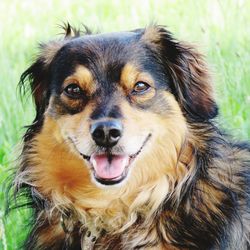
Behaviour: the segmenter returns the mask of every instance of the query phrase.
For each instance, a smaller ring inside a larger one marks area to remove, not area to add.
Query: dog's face
[[[51,183],[56,183],[55,179],[60,179],[61,188],[71,185],[80,190],[81,185],[96,185],[100,188],[110,186],[116,186],[131,180],[140,184],[159,178],[163,175],[181,175],[182,169],[175,169],[188,133],[188,124],[193,121],[198,122],[204,122],[216,116],[216,106],[213,100],[212,92],[205,66],[200,55],[193,51],[193,49],[173,40],[165,29],[158,27],[151,27],[147,29],[119,33],[87,35],[71,37],[68,29],[68,36],[62,41],[53,41],[43,46],[41,54],[37,60],[23,75],[23,80],[27,76],[31,76],[31,85],[37,109],[37,115],[33,127],[27,135],[28,140],[32,141],[36,151],[39,164],[44,166],[35,172],[40,174],[45,182],[54,179]]]

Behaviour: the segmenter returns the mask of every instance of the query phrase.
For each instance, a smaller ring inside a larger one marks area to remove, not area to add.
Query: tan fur
[[[41,53],[43,59],[45,64],[48,65],[51,63],[54,57],[59,50],[66,42],[65,40],[55,40],[57,41],[52,41],[48,43],[45,45],[43,45]]]
[[[148,83],[151,87],[154,87],[154,82],[152,78],[149,73],[140,71],[138,67],[135,63],[129,62],[131,63],[126,63],[126,64],[123,68],[121,74],[120,85],[126,90],[124,91],[133,89],[134,85],[138,82],[140,81]]]
[[[74,73],[66,78],[64,81],[63,85],[64,89],[67,85],[74,83],[79,85],[83,90],[87,92],[88,95],[92,95],[95,91],[96,89],[96,85],[95,85],[92,73],[85,67],[81,65],[78,65],[76,68]]]
[[[53,209],[57,210],[74,207],[77,212],[80,221],[88,224],[94,218],[96,226],[104,228],[107,230],[117,230],[122,231],[129,227],[136,221],[138,212],[145,215],[145,226],[151,222],[152,216],[166,197],[166,193],[172,193],[174,189],[174,185],[179,183],[191,173],[192,168],[189,164],[188,159],[190,155],[190,150],[186,151],[185,139],[188,134],[188,129],[184,118],[177,103],[171,94],[166,93],[165,97],[172,109],[173,114],[160,119],[157,115],[147,114],[142,111],[136,111],[129,105],[125,102],[121,105],[123,112],[127,115],[124,123],[125,133],[133,137],[134,129],[134,123],[143,129],[145,121],[149,119],[155,119],[151,129],[154,135],[150,144],[159,146],[153,148],[149,146],[136,161],[131,170],[131,174],[127,184],[128,185],[106,189],[101,189],[91,181],[88,168],[72,144],[67,138],[67,134],[74,133],[76,137],[80,135],[76,134],[81,130],[81,138],[86,138],[88,131],[88,122],[87,118],[92,109],[91,105],[87,106],[84,111],[71,117],[66,115],[58,119],[54,119],[48,114],[53,104],[53,99],[47,113],[42,130],[32,141],[33,147],[36,152],[30,160],[32,163],[33,167],[29,169],[29,178],[33,179],[32,184],[42,195],[47,197],[54,204]],[[140,235],[134,234],[132,236],[135,246],[141,238],[143,241],[143,235],[140,231]],[[157,135],[157,131],[164,131],[164,133]],[[167,125],[168,129],[164,129]]]
[[[61,46],[79,36],[80,32],[67,25],[65,29],[65,40],[52,42],[41,47],[41,54],[35,63],[25,71],[21,78],[22,85],[29,77],[37,113],[34,122],[28,129],[24,137],[24,144],[20,167],[15,179],[16,189],[24,190],[33,201],[37,220],[27,245],[30,250],[34,248],[59,247],[66,242],[80,248],[88,229],[92,234],[98,232],[94,250],[126,250],[137,249],[154,250],[159,249],[172,250],[197,249],[205,242],[207,249],[215,248],[228,243],[228,249],[236,249],[239,239],[243,239],[239,249],[245,249],[249,241],[249,196],[249,189],[245,189],[249,176],[249,146],[230,143],[222,136],[213,123],[213,119],[218,114],[211,83],[211,79],[201,54],[197,53],[191,46],[173,39],[168,31],[160,26],[153,26],[144,30],[108,35],[97,35],[80,38],[81,46],[66,47],[64,61],[71,57],[72,63],[76,66],[72,74],[63,81],[59,78],[57,88],[50,83],[49,67]],[[96,138],[93,132],[100,124],[107,130],[106,124],[117,124],[116,144],[110,144],[112,135],[103,130],[103,138]],[[84,95],[68,95],[63,89],[71,84],[78,84]],[[118,177],[112,178],[98,173],[103,167],[117,170],[121,173]],[[147,83],[151,88],[136,94],[133,90],[139,81]],[[75,58],[76,53],[83,57],[87,55],[91,58],[88,66],[79,66],[82,62]],[[136,55],[153,56],[152,61],[148,64]],[[120,165],[120,170],[115,163],[117,159],[125,159],[127,165]],[[104,162],[96,165],[95,158],[105,157]],[[54,77],[61,74],[59,67]],[[157,71],[148,70],[154,68],[155,62]],[[72,66],[66,70],[71,74]],[[145,46],[152,51],[145,50]]]
[[[159,42],[161,38],[160,27],[156,26],[158,27],[152,26],[150,26],[146,28],[144,33],[142,37],[142,41],[143,40],[147,43],[153,44],[153,45],[158,43]]]
[[[65,236],[65,232],[64,232],[62,227],[60,223],[53,223],[55,222],[51,223],[49,228],[45,228],[38,236],[38,247],[42,247],[46,242],[51,242],[63,239]],[[51,233],[52,232],[54,233]]]

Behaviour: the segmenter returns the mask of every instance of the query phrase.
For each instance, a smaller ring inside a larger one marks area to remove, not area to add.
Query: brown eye
[[[136,83],[132,92],[132,94],[142,94],[147,91],[150,87],[150,85],[144,82],[140,81]]]
[[[74,84],[69,84],[64,90],[64,92],[68,97],[73,98],[79,98],[83,95],[83,91],[78,85],[73,83]]]

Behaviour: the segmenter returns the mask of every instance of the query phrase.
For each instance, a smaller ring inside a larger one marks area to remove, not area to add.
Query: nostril
[[[109,134],[110,138],[115,139],[119,139],[121,135],[121,131],[117,129],[111,129],[109,132]]]
[[[96,128],[93,132],[92,134],[93,138],[99,140],[97,139],[101,140],[104,140],[105,138],[105,133],[103,129],[104,128]]]

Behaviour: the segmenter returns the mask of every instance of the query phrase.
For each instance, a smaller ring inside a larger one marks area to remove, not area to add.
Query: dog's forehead
[[[139,50],[138,49],[142,46],[138,45],[141,43],[139,34],[134,32],[118,32],[114,33],[108,33],[91,35],[87,35],[74,39],[68,43],[63,48],[65,55],[69,56],[72,55],[76,59],[80,61],[86,61],[90,63],[92,62],[97,63],[95,60],[101,59],[103,62],[105,59],[107,64],[109,60],[121,59],[125,59],[134,55],[135,49]]]
[[[120,74],[123,67],[128,63],[132,63],[135,65],[139,66],[145,63],[148,57],[143,41],[141,39],[141,34],[137,32],[117,32],[115,33],[111,33],[90,35],[86,35],[69,41],[59,51],[54,62],[55,70],[60,73],[60,77],[66,77],[72,73],[80,65],[87,67],[92,72],[95,77],[109,76],[116,79]]]

